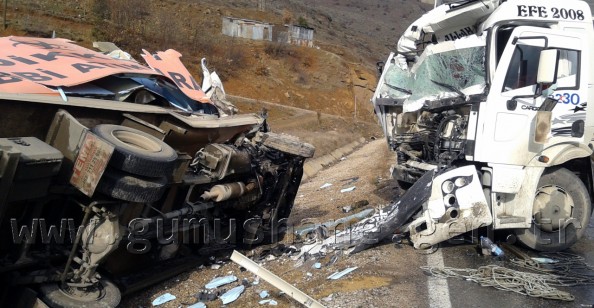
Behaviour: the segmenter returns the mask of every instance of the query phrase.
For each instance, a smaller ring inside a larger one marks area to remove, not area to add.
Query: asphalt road
[[[384,243],[366,251],[346,258],[336,266],[340,269],[349,266],[360,266],[351,277],[345,277],[342,287],[351,286],[343,291],[336,287],[334,282],[318,281],[326,287],[326,291],[317,293],[326,296],[332,290],[336,290],[331,301],[323,303],[331,307],[529,307],[594,307],[594,285],[567,287],[558,289],[571,293],[576,299],[572,302],[568,302],[532,297],[489,287],[483,287],[473,282],[450,278],[446,279],[433,277],[424,273],[419,267],[428,265],[475,269],[481,266],[493,264],[516,269],[508,262],[489,256],[484,256],[478,253],[478,243],[472,243],[467,236],[467,242],[457,245],[445,243],[432,255],[421,255],[410,246],[404,244],[396,248],[394,244]],[[341,215],[336,212],[336,208],[363,198],[370,200],[372,204],[379,205],[383,200],[387,202],[396,195],[403,192],[395,188],[395,183],[390,183],[385,173],[391,160],[390,153],[386,150],[382,140],[376,140],[350,155],[343,161],[325,170],[303,185],[300,191],[302,197],[296,206],[294,217],[299,218],[317,216],[319,221]],[[583,257],[587,263],[594,266],[594,221],[590,221],[585,237],[566,252]],[[338,193],[342,181],[356,176],[361,178],[355,184],[358,188],[349,195]],[[375,279],[386,279],[384,284],[369,285],[359,284],[366,276]],[[538,253],[522,247],[517,243],[514,247],[533,257],[537,257]],[[379,179],[374,187],[368,184],[374,176]],[[330,182],[333,186],[323,189],[319,187]],[[507,252],[507,258],[515,257],[512,253]],[[385,159],[369,159],[372,157],[379,157]],[[350,286],[348,280],[355,281]],[[309,292],[307,284],[304,291]],[[499,232],[497,238],[503,238]]]

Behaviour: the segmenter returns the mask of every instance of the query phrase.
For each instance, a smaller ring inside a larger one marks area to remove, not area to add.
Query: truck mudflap
[[[492,216],[476,170],[474,166],[466,166],[447,171],[435,177],[431,185],[431,196],[424,206],[422,216],[414,220],[408,227],[411,239],[416,249],[427,249],[434,245],[458,235],[492,224]]]

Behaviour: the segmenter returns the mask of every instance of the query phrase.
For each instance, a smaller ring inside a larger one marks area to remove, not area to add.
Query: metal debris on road
[[[306,307],[315,308],[323,308],[324,306],[316,300],[306,294],[292,285],[288,283],[279,277],[238,252],[234,250],[231,256],[231,260],[241,266],[245,267],[249,271],[260,277],[269,283],[287,294],[300,303],[306,305]]]
[[[323,184],[321,187],[320,185],[320,189],[324,189],[329,187],[333,185],[333,184],[330,183],[327,183]]]
[[[278,304],[278,302],[272,299],[265,299],[267,300],[263,300],[259,301],[259,304],[263,305],[268,304],[266,305],[277,306]]]
[[[371,215],[376,211],[373,209],[367,209],[358,213],[335,220],[325,222],[320,225],[316,224],[309,224],[309,223],[305,226],[295,228],[294,234],[299,238],[304,238],[308,234],[314,231],[321,226],[322,226],[329,230],[335,229],[338,225],[344,225],[345,229],[349,227],[351,222],[353,223],[364,219]]]
[[[246,286],[240,285],[228,291],[219,297],[221,298],[223,306],[224,305],[233,302],[238,299],[240,295],[244,292]]]
[[[227,284],[237,281],[237,277],[233,275],[228,275],[230,276],[218,277],[213,279],[208,283],[205,286],[206,289],[214,289]]]
[[[339,272],[335,272],[335,273],[327,277],[327,279],[331,280],[335,280],[339,279],[353,271],[357,269],[359,267],[351,267]]]
[[[158,306],[165,303],[173,300],[177,298],[173,295],[169,293],[164,293],[166,294],[161,295],[154,300],[153,299],[152,305],[154,306]]]
[[[350,192],[354,191],[356,188],[356,186],[351,186],[353,187],[345,188],[340,190],[341,193]]]

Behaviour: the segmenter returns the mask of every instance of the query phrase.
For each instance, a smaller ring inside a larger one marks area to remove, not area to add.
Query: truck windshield
[[[459,97],[464,100],[467,95],[482,93],[485,85],[485,49],[484,45],[460,48],[452,42],[448,42],[429,46],[410,70],[404,69],[397,65],[390,66],[385,76],[385,83],[382,87],[382,93],[392,98],[404,100],[404,111],[408,112],[420,109],[424,103]]]

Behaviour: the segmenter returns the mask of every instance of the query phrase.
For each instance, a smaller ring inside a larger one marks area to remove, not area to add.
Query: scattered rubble
[[[327,277],[327,279],[331,280],[335,280],[339,279],[357,269],[359,267],[351,267],[339,272],[335,272],[335,273]]]
[[[324,189],[329,187],[333,185],[330,183],[327,183],[323,184],[321,187],[320,185],[320,189]]]
[[[219,297],[222,301],[223,305],[233,302],[238,299],[240,295],[244,292],[246,286],[240,285],[228,291]]]
[[[356,186],[352,186],[352,187],[341,189],[340,192],[342,193],[354,191],[356,188]]]
[[[219,277],[215,278],[205,285],[206,290],[207,289],[214,289],[227,284],[237,281],[237,277],[233,275],[228,275],[230,276]]]
[[[153,300],[152,305],[154,306],[158,306],[165,303],[173,300],[177,298],[173,295],[169,293],[166,293],[162,295]]]

